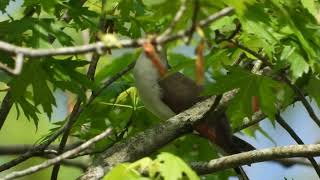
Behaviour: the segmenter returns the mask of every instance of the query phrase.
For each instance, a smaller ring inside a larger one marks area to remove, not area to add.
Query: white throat
[[[136,86],[138,90],[141,99],[147,109],[157,116],[162,120],[164,120],[169,119],[169,118],[174,116],[176,114],[161,100],[162,94],[161,89],[158,83],[160,76],[157,69],[154,66],[151,61],[152,60],[147,59],[147,58],[143,52],[137,61],[135,66],[133,70],[133,74],[135,78]]]

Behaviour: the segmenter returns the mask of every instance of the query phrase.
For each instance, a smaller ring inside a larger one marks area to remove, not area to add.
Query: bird
[[[133,70],[133,74],[135,81],[135,85],[138,91],[139,96],[145,107],[160,119],[162,120],[166,120],[191,107],[197,103],[206,99],[207,97],[202,96],[203,87],[190,78],[179,72],[169,73],[169,66],[165,49],[158,46],[160,50],[156,50],[151,42],[147,42],[142,45],[144,51],[137,60]],[[226,154],[233,154],[254,149],[255,148],[245,141],[233,135],[231,129],[228,119],[224,112],[220,113],[216,111],[209,111],[204,115],[202,119],[193,125],[193,129],[202,136],[208,139],[222,150]],[[241,175],[242,179],[249,179],[242,168],[234,168],[237,174]]]

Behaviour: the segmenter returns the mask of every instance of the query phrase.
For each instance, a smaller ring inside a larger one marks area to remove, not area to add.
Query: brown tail
[[[225,114],[221,114],[211,113],[209,111],[201,121],[197,123],[193,126],[196,131],[202,136],[208,139],[212,142],[220,147],[225,153],[230,154],[234,154],[247,151],[254,150],[255,148],[251,145],[245,141],[235,136],[232,136],[231,129],[227,118]],[[234,168],[240,179],[247,180],[249,179],[242,167],[236,167],[238,168]]]
[[[255,150],[256,148],[247,142],[236,136],[232,136],[232,142],[233,146],[235,146],[234,150],[235,149],[239,150],[238,151],[237,153],[250,151],[252,150]]]

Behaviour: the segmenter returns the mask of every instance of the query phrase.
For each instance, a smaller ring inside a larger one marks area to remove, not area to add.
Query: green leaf
[[[116,100],[115,103],[116,104],[123,102],[128,99],[128,97],[131,99],[133,107],[137,106],[136,105],[137,100],[136,102],[136,100],[138,96],[137,93],[137,89],[135,87],[131,87],[129,88],[123,92],[119,94],[119,95]]]
[[[172,154],[163,152],[153,161],[150,158],[146,157],[139,160],[130,164],[125,163],[118,165],[109,172],[104,178],[104,180],[126,179],[131,180],[139,179],[148,180],[154,180],[158,179],[171,180],[185,179],[194,180],[198,180],[200,179],[194,171],[183,161],[178,157]],[[147,171],[148,177],[146,174]],[[144,173],[144,175],[141,174]]]
[[[244,85],[247,85],[248,83],[255,75],[242,69],[238,68],[229,68],[230,72],[227,75],[223,76],[223,75],[213,78],[217,81],[214,83],[212,83],[206,86],[204,92],[205,95],[215,95],[223,93],[240,87]]]
[[[56,105],[54,96],[53,95],[46,81],[47,80],[48,80],[47,74],[43,69],[41,66],[41,64],[39,61],[35,61],[35,63],[32,63],[32,70],[36,72],[36,73],[31,74],[33,75],[32,80],[33,78],[32,84],[34,96],[34,101],[36,106],[40,104],[42,105],[44,112],[46,112],[50,119],[52,112],[52,105]]]
[[[298,78],[302,77],[303,74],[309,72],[309,65],[305,60],[298,52],[294,51],[289,55],[289,56],[287,60],[290,64],[290,69],[292,74],[292,78],[293,82],[297,80]]]
[[[184,174],[185,174],[188,179],[193,180],[198,180],[200,179],[194,171],[183,161],[178,157],[172,154],[163,152],[159,155],[158,155],[156,160],[154,161],[159,164],[159,168],[158,171],[165,180],[173,180],[182,179]]]
[[[122,179],[131,180],[141,180],[145,179],[146,180],[150,178],[144,178],[140,176],[140,174],[135,171],[131,169],[129,169],[129,165],[127,164],[120,164],[113,168],[103,179],[106,180],[118,180]]]
[[[32,119],[37,129],[38,126],[38,123],[39,119],[37,114],[40,113],[38,109],[33,105],[25,99],[24,98],[20,98],[15,102],[18,104],[19,104],[28,120]]]
[[[276,118],[274,116],[278,111],[277,107],[276,109],[277,95],[276,97],[277,91],[278,93],[280,88],[281,90],[281,84],[273,80],[268,78],[260,77],[258,80],[257,84],[259,88],[258,90],[259,94],[258,96],[259,98],[259,105],[261,109],[267,116],[273,120],[274,119]]]
[[[51,60],[50,58],[46,60],[46,62],[48,67],[46,67],[50,69],[52,68],[55,72],[55,74],[62,74],[65,76],[69,77],[69,79],[83,86],[88,89],[94,89],[97,87],[96,86],[91,80],[90,81],[86,75],[76,70],[78,69],[75,68],[82,67],[88,64],[89,62],[82,60],[72,60],[72,58],[62,59],[64,60],[54,59],[52,58]],[[75,87],[74,84],[73,87]]]
[[[10,0],[1,0],[0,3],[0,12],[4,13],[6,8],[9,4]]]
[[[23,6],[29,6],[39,4],[42,6],[45,11],[49,13],[52,12],[56,4],[58,4],[60,0],[49,0],[51,1],[43,0],[25,0]]]
[[[126,53],[119,57],[117,57],[111,60],[110,64],[108,64],[101,68],[98,72],[96,76],[96,81],[100,82],[107,78],[112,76],[114,75],[126,67],[131,63],[137,59],[140,54],[140,51],[133,51],[135,52],[127,53]]]
[[[168,58],[169,63],[171,67],[169,72],[170,74],[172,73],[179,72],[179,71],[184,73],[185,74],[189,74],[185,72],[187,71],[190,71],[190,68],[193,72],[194,70],[194,63],[195,61],[193,59],[182,54],[174,53],[169,53]]]
[[[301,2],[306,9],[308,9],[308,10],[312,15],[316,17],[318,14],[318,7],[317,9],[315,0],[301,0]]]
[[[238,91],[236,95],[229,105],[227,109],[227,113],[234,127],[242,123],[243,119],[246,117],[250,118],[253,114],[252,101],[254,97],[258,97],[258,101],[259,107],[263,112],[267,114],[269,118],[274,119],[274,116],[277,111],[276,104],[278,99],[277,95],[284,85],[280,84],[279,82],[275,81],[268,77],[260,75],[252,74],[252,73],[239,68],[232,67],[227,69],[229,70],[228,74],[224,76],[220,76],[215,78],[216,82],[206,86],[204,91],[206,95],[217,95],[231,90],[238,89]]]
[[[228,0],[227,3],[235,7],[236,11],[240,18],[240,20],[244,29],[247,33],[252,33],[259,36],[260,38],[264,39],[270,44],[277,42],[277,38],[275,33],[272,28],[268,28],[271,26],[271,17],[266,13],[265,12],[264,8],[268,7],[268,5],[265,6],[267,7],[262,6],[259,4],[254,0],[242,0],[236,1],[232,0]]]
[[[219,157],[219,149],[214,147],[208,140],[199,137],[195,135],[187,135],[175,140],[175,141],[169,144],[165,147],[160,150],[163,152],[170,152],[170,153],[178,155],[179,157],[187,162],[200,161],[205,161],[209,159],[213,159]]]
[[[50,48],[52,48],[52,44],[48,40],[48,35],[54,36],[61,44],[70,46],[73,45],[73,39],[67,34],[63,31],[61,31],[62,25],[57,25],[60,24],[54,20],[56,19],[50,18],[36,18],[27,17],[17,20],[0,22],[0,38],[5,39],[10,42],[13,43],[13,42],[17,45],[21,45],[27,42],[28,47],[32,47],[37,48],[40,46]]]
[[[21,75],[17,77],[10,82],[10,84],[12,88],[12,93],[13,99],[17,101],[18,100],[26,95],[29,86],[31,86],[33,91],[33,96],[34,104],[35,106],[40,105],[41,105],[44,111],[48,116],[50,119],[52,112],[52,105],[56,105],[55,99],[53,95],[51,90],[48,85],[47,82],[49,79],[47,72],[44,69],[40,60],[33,60],[35,61],[30,61],[24,65],[23,71],[22,71]],[[30,110],[30,108],[26,109],[24,109],[24,113]]]
[[[232,126],[236,126],[240,124],[242,124],[244,118],[246,117],[251,118],[252,114],[253,116],[252,101],[253,97],[256,96],[256,91],[254,91],[255,83],[251,78],[251,80],[249,79],[245,86],[242,87],[236,95],[229,105],[227,109],[227,115],[230,119],[232,123]]]
[[[307,86],[306,89],[309,95],[313,98],[314,98],[317,103],[318,107],[320,107],[320,79],[316,77],[311,77]]]

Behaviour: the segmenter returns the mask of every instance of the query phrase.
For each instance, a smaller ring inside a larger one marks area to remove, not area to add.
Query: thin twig
[[[13,104],[12,98],[11,97],[11,93],[10,88],[4,97],[2,101],[2,103],[0,109],[0,131],[3,126],[6,119]]]
[[[22,154],[28,151],[29,151],[34,148],[34,145],[32,144],[16,144],[14,145],[1,145],[0,148],[0,155],[13,155]],[[46,152],[52,152],[51,150],[57,151],[58,147],[57,145],[51,145],[47,147]],[[71,149],[81,144],[80,142],[78,143],[76,143],[67,145],[66,149]],[[47,151],[48,150],[50,151]]]
[[[124,48],[129,47],[141,47],[145,41],[149,41],[149,39],[145,39],[141,38],[136,40],[129,39],[121,40],[115,45],[111,45],[107,46],[101,41],[94,43],[86,45],[79,46],[67,47],[51,49],[37,49],[21,47],[2,41],[0,41],[0,49],[9,53],[15,54],[18,52],[22,53],[26,57],[43,57],[47,56],[68,55],[84,54],[90,52],[105,51],[109,49],[119,48],[119,45]],[[234,13],[234,9],[230,7],[227,7],[203,20],[198,23],[199,27],[206,27],[211,23],[223,17]],[[161,44],[165,43],[186,37],[190,33],[190,29],[185,31],[180,31],[176,34],[157,39],[156,42],[157,44]]]
[[[240,21],[236,19],[235,21],[236,27],[236,29],[226,38],[229,40],[233,39],[241,30],[241,25]]]
[[[63,152],[66,144],[73,125],[76,122],[77,118],[78,117],[73,118],[73,116],[70,116],[70,118],[68,122],[67,121],[67,126],[62,136],[62,138],[59,145],[58,152],[60,154]],[[100,58],[100,54],[98,53],[94,53],[91,60],[90,65],[87,72],[87,76],[92,82],[94,79],[94,77],[96,70],[97,65]],[[101,31],[105,31],[107,28],[105,25],[105,18],[106,14],[105,12],[106,0],[102,0],[102,4],[101,11],[102,13],[100,19],[100,25]],[[51,176],[51,180],[57,180],[60,167],[60,164],[58,163],[54,165]],[[80,107],[81,103],[81,98],[79,98],[78,97],[77,102],[73,110],[73,112],[77,112]],[[96,40],[98,40],[97,37]]]
[[[239,126],[233,129],[234,134],[235,133],[252,126],[258,123],[266,118],[266,115],[260,111],[259,111],[255,113],[254,113],[250,121],[246,121],[242,124],[240,125],[242,126]]]
[[[0,69],[7,73],[9,75],[15,76],[20,74],[22,69],[23,63],[23,58],[24,60],[23,53],[21,53],[17,52],[17,56],[15,60],[14,59],[15,63],[15,67],[12,69],[6,65],[1,63],[0,64]]]
[[[186,6],[186,0],[181,0],[181,4],[179,9],[176,14],[170,25],[159,37],[161,40],[161,37],[167,36],[171,34],[176,26],[176,25],[179,21],[183,15],[186,9],[187,9]]]
[[[306,99],[304,95],[304,94],[300,88],[293,84],[291,82],[285,74],[280,74],[282,80],[297,94],[299,99],[302,103],[306,109],[309,115],[318,126],[320,127],[320,120],[317,116],[310,104]],[[273,64],[270,63],[268,58],[264,56],[263,56],[249,48],[233,40],[229,40],[228,42],[232,43],[232,44],[241,49],[249,53],[254,56],[260,60],[262,60],[264,64],[270,67],[273,67]]]
[[[197,19],[200,8],[200,4],[199,0],[192,0],[194,1],[194,5],[192,19],[192,24],[190,30],[190,32],[188,36],[187,43],[188,44],[190,43],[193,36],[195,29],[196,31],[197,23]]]
[[[39,171],[48,167],[52,165],[60,162],[65,159],[86,149],[95,143],[110,135],[112,131],[111,132],[111,128],[108,128],[107,130],[85,142],[81,145],[58,156],[53,159],[51,159],[40,164],[35,166],[33,166],[21,171],[16,171],[9,174],[0,179],[5,180],[13,179],[31,174]]]
[[[295,85],[291,83],[289,79],[284,75],[283,74],[283,78],[282,78],[298,96],[299,100],[301,100],[302,103],[307,111],[309,115],[318,126],[319,128],[320,126],[320,120],[314,111],[312,107],[305,97],[305,96],[301,89]]]
[[[121,77],[130,71],[135,65],[135,61],[131,63],[126,67],[126,68],[120,71],[109,79],[103,83],[102,87],[99,89],[93,92],[92,93],[92,94],[88,101],[88,105],[90,105],[95,98],[103,92],[103,90],[104,90],[114,82]]]
[[[289,125],[290,124],[287,124],[285,120],[282,118],[280,114],[278,114],[277,116],[276,114],[276,119],[279,124],[287,131],[290,135],[298,144],[302,145],[304,144],[302,140]],[[316,161],[313,157],[308,157],[307,159],[309,160],[319,177],[320,177],[320,169]]]
[[[198,25],[201,27],[205,27],[212,23],[213,22],[223,17],[231,14],[234,13],[234,8],[230,7],[227,7],[211,15],[205,19],[200,21]]]
[[[0,149],[0,155],[15,155],[24,153],[32,149],[33,145],[25,144],[27,145],[15,145],[1,146]],[[54,149],[47,149],[42,152],[39,153],[34,155],[34,157],[44,158],[49,159],[55,158],[57,154],[57,150],[53,150],[58,148],[56,146],[52,147],[50,145],[50,148],[54,148]],[[79,161],[71,160],[63,160],[61,163],[62,165],[74,167],[79,168],[83,171],[85,171],[88,167],[89,165]],[[68,150],[72,149],[76,147],[81,144],[75,144],[67,147]]]
[[[6,163],[5,163],[0,166],[0,172],[8,169],[15,166],[20,163],[23,162],[33,156],[40,152],[44,151],[57,137],[59,137],[62,132],[64,132],[64,130],[65,126],[64,126],[58,130],[45,141],[40,144],[36,146],[32,149],[29,151],[28,151],[15,159],[12,160]]]
[[[200,21],[199,20],[198,26],[202,28],[207,26],[213,22],[223,17],[234,13],[234,8],[230,7],[227,7],[211,15],[205,19]],[[188,30],[182,31],[180,31],[173,35],[160,38],[157,38],[155,43],[161,44],[173,41],[179,39],[187,37],[192,31],[191,32],[189,28]],[[142,43],[145,41],[141,40],[139,41],[136,42],[138,43]],[[142,45],[140,44],[139,44],[140,46]]]
[[[262,55],[247,47],[238,42],[231,39],[227,41],[231,43],[232,43],[232,44],[241,49],[249,53],[257,58],[262,61],[263,61],[264,64],[271,67],[273,66],[269,61],[268,57]]]

